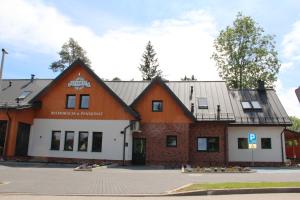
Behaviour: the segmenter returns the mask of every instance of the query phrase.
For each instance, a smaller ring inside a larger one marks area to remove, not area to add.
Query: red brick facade
[[[155,165],[169,165],[178,166],[182,164],[188,164],[189,154],[188,150],[189,144],[189,123],[142,123],[141,126],[142,133],[134,133],[134,138],[146,138],[146,164]],[[166,142],[167,135],[177,135],[177,147],[167,147]]]
[[[204,122],[202,123],[194,123],[190,125],[190,134],[189,139],[190,143],[189,148],[189,159],[190,163],[194,166],[224,166],[226,163],[226,154],[227,150],[225,150],[225,135],[227,128],[226,129],[226,124],[222,123]],[[197,138],[199,137],[219,137],[219,152],[201,152],[197,151]]]
[[[141,133],[134,133],[134,138],[146,138],[146,164],[163,165],[170,165],[179,166],[182,164],[191,164],[194,166],[224,166],[226,163],[225,135],[227,129],[225,123],[210,123],[207,122],[203,123],[194,123],[190,124],[184,123],[141,123]],[[197,137],[219,137],[219,152],[197,152]],[[166,142],[167,135],[177,135],[177,147],[167,147]]]

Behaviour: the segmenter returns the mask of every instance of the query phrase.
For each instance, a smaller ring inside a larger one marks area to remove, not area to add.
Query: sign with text
[[[81,90],[83,88],[89,88],[91,87],[91,83],[83,78],[84,77],[79,76],[74,80],[73,80],[68,83],[68,87],[73,87],[77,90]]]
[[[251,149],[256,149],[257,145],[256,142],[257,144],[257,140],[256,133],[250,132],[248,134],[248,148]]]
[[[82,111],[78,112],[74,111],[53,111],[49,114],[59,116],[102,116],[103,114],[103,112],[88,112]]]

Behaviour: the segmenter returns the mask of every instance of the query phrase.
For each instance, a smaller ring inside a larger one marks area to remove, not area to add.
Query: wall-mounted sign
[[[77,90],[79,90],[83,88],[87,88],[91,87],[91,83],[83,78],[84,77],[79,76],[74,80],[73,80],[68,83],[68,87],[73,87]]]
[[[49,114],[59,116],[102,116],[103,114],[103,112],[92,112],[82,111],[78,112],[74,111],[53,111]]]

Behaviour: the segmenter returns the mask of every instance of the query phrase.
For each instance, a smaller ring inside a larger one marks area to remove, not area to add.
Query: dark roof
[[[231,100],[232,106],[236,120],[235,120],[234,124],[263,124],[267,125],[270,124],[287,125],[291,125],[291,121],[289,119],[288,115],[285,110],[276,94],[275,90],[271,89],[267,89],[264,91],[260,91],[251,89],[244,89],[240,90],[229,90],[229,95]],[[243,109],[241,103],[243,101],[258,101],[262,108],[257,110],[252,109],[248,110]]]
[[[227,120],[231,121],[234,120],[234,116],[233,111],[225,82],[221,81],[163,81],[165,84],[185,107],[190,111],[192,102],[194,105],[194,117],[201,121],[216,120],[217,114],[217,105],[220,105],[221,112],[220,116],[220,120]],[[149,85],[152,81],[107,81],[106,84],[125,102],[129,105],[132,105],[133,103],[138,97]],[[201,97],[206,97],[208,101],[208,109],[198,109],[198,104],[197,99]],[[190,100],[191,86],[193,87],[193,94]]]
[[[34,79],[32,82],[31,79],[3,79],[1,83],[0,98],[0,108],[3,107],[15,108],[18,107],[24,107],[31,106],[31,104],[29,103],[31,99],[35,96],[49,84],[52,80],[50,79]],[[17,99],[21,94],[21,93],[25,91],[29,91],[31,92],[25,99],[21,100],[17,104]],[[10,83],[11,81],[11,87],[10,85],[9,87]]]
[[[217,106],[220,105],[220,120],[227,121],[237,125],[248,125],[252,124],[265,125],[290,125],[291,123],[286,112],[277,96],[275,91],[268,89],[264,92],[260,92],[257,90],[228,90],[224,81],[165,81],[160,78],[156,78],[151,81],[103,81],[88,67],[85,64],[78,60],[63,72],[55,80],[47,79],[34,79],[31,83],[31,79],[18,79],[2,80],[0,96],[0,108],[7,107],[16,108],[25,107],[29,107],[58,80],[62,78],[72,67],[78,64],[84,67],[91,76],[111,94],[115,99],[121,103],[125,109],[133,115],[138,118],[138,114],[133,109],[132,105],[150,88],[152,84],[159,83],[166,89],[182,108],[187,115],[198,121],[216,121],[218,118],[218,113]],[[263,108],[255,111],[243,110],[241,105],[241,101],[258,101]],[[32,93],[18,104],[16,98],[24,91],[32,91]],[[207,108],[198,108],[198,98],[207,98]],[[194,113],[191,112],[192,103],[194,106]],[[9,88],[10,80],[12,84]],[[192,87],[193,93],[190,92]]]

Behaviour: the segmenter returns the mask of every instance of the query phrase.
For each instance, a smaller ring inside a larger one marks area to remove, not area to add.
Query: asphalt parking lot
[[[241,174],[237,173],[233,174],[182,174],[180,170],[172,169],[167,170],[148,167],[106,168],[99,168],[95,169],[91,172],[74,171],[72,165],[57,165],[37,164],[15,163],[10,163],[0,162],[0,182],[5,183],[0,185],[0,193],[18,193],[33,194],[56,195],[66,195],[87,194],[91,195],[104,194],[162,194],[184,185],[192,183],[205,182],[249,182],[272,181],[300,181],[300,169],[292,170],[273,168],[270,169],[262,168],[257,169],[257,173],[253,173]]]

